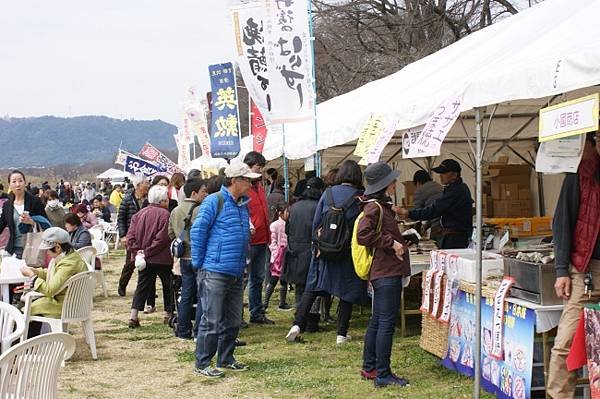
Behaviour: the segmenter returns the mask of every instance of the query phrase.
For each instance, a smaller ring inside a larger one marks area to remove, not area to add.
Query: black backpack
[[[329,209],[324,215],[317,231],[317,247],[319,251],[319,258],[327,260],[335,260],[344,255],[344,253],[349,251],[352,232],[352,226],[346,218],[345,215],[346,210],[351,207],[356,200],[356,192],[354,192],[348,200],[340,208],[335,205],[331,188],[325,191],[330,204]]]

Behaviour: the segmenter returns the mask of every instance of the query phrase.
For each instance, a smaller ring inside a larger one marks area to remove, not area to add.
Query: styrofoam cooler
[[[476,283],[476,251],[471,249],[446,249],[442,250],[438,250],[437,253],[444,253],[458,256],[458,261],[456,267],[456,278],[472,283]],[[485,279],[491,276],[502,276],[504,272],[504,261],[502,256],[491,252],[483,251],[482,272],[482,279]]]

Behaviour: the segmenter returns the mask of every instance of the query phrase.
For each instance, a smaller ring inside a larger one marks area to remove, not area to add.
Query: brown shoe
[[[139,320],[137,319],[130,319],[128,323],[128,327],[132,329],[139,328],[141,326]]]

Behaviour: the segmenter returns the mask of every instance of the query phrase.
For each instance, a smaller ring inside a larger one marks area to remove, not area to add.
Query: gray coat
[[[416,189],[414,193],[413,201],[414,205],[414,209],[418,209],[427,207],[431,205],[434,201],[442,196],[443,192],[443,187],[438,183],[434,181],[429,181],[424,184]]]
[[[71,246],[76,250],[84,247],[92,245],[92,241],[91,236],[87,228],[82,225],[80,225],[76,230],[70,233],[71,239]]]

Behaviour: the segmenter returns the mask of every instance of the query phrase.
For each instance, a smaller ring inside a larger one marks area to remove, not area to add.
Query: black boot
[[[282,311],[288,311],[292,310],[292,306],[291,308],[286,302],[287,292],[287,284],[285,283],[280,285],[279,298],[279,304],[278,309]]]
[[[263,306],[264,309],[266,310],[268,307],[270,299],[274,291],[275,287],[276,286],[270,283],[266,286],[265,291],[265,296]]]

